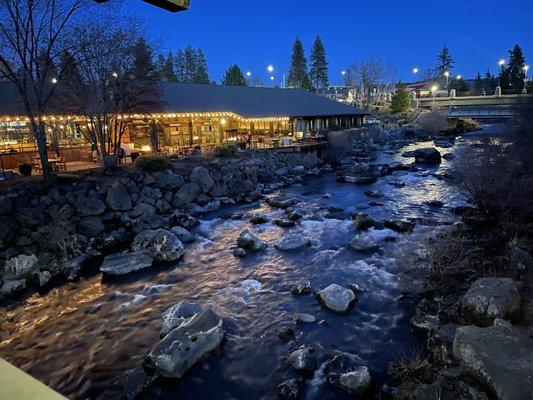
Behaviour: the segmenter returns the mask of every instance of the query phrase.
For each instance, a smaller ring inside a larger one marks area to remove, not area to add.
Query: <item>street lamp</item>
[[[527,89],[528,73],[529,67],[528,65],[524,65],[523,67],[524,73],[524,86],[523,93],[526,94],[527,94]]]
[[[498,86],[501,87],[501,79],[502,71],[506,61],[504,59],[500,59],[498,62],[499,68],[500,68],[500,72],[498,78]]]
[[[434,110],[435,106],[435,96],[437,89],[438,91],[438,87],[437,85],[433,85],[431,88],[432,96],[433,98],[432,103],[432,107]]]
[[[419,70],[416,66],[414,69],[413,67],[412,73],[416,75],[419,71]]]
[[[55,77],[51,79],[51,83],[54,84],[56,84],[58,82],[57,77],[56,79]]]
[[[252,75],[250,71],[247,71],[246,74],[247,77],[251,77],[251,75]]]
[[[445,70],[444,75],[446,78],[446,92],[448,89],[449,79],[450,73],[449,71],[446,71]]]
[[[268,65],[267,70],[270,74],[271,73],[274,71],[274,67],[272,65]]]
[[[459,80],[463,79],[462,78],[462,76],[461,75],[457,75],[456,79]]]

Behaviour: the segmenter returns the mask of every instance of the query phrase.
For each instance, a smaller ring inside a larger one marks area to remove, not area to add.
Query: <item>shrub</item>
[[[417,345],[412,348],[400,352],[396,354],[395,361],[391,362],[389,366],[389,374],[397,383],[418,382],[422,382],[427,375],[429,368],[429,364],[424,356],[424,352],[421,346]]]
[[[443,132],[449,130],[450,126],[445,116],[441,113],[437,111],[433,111],[421,115],[418,122],[421,128],[427,131],[435,133]]]
[[[153,172],[158,171],[163,171],[169,168],[169,162],[165,157],[157,155],[151,156],[142,156],[138,157],[135,161],[135,167],[145,171]]]
[[[218,158],[225,158],[234,157],[236,154],[236,146],[232,144],[224,144],[216,147],[214,152],[214,156]]]
[[[454,129],[453,128],[453,133],[460,134],[468,132],[476,131],[481,129],[481,126],[478,121],[475,120],[470,118],[459,118],[456,123],[456,125]]]
[[[5,266],[6,272],[13,274],[16,279],[32,277],[31,276],[33,273],[38,272],[38,258],[34,255],[28,256],[23,254],[16,257],[14,257],[6,261]]]

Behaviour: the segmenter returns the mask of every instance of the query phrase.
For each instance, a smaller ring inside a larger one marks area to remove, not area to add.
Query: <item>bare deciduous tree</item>
[[[92,3],[88,0],[0,0],[0,73],[0,77],[12,82],[17,88],[30,124],[31,131],[37,142],[45,182],[50,179],[51,173],[48,163],[45,128],[45,115],[50,109],[50,104],[56,90],[56,84],[62,77],[63,71],[56,68],[61,58],[68,54],[74,55],[76,51],[72,46],[72,35],[76,26],[80,23],[80,16],[87,5]]]
[[[70,72],[60,84],[61,96],[66,106],[70,106],[73,112],[84,117],[88,124],[82,128],[82,132],[97,151],[99,160],[106,169],[115,166],[118,162],[122,139],[124,134],[135,118],[134,113],[144,113],[153,111],[160,103],[160,92],[155,71],[148,65],[140,70],[136,64],[134,48],[141,37],[137,29],[138,24],[128,20],[121,24],[101,20],[98,26],[91,25],[77,29],[76,36],[81,50],[74,59],[74,64],[69,68]],[[99,25],[103,25],[108,28],[102,31]],[[91,39],[97,34],[98,40]],[[150,120],[146,120],[150,124],[154,123]]]
[[[348,76],[347,81],[360,89],[361,96],[361,100],[368,104],[371,91],[379,85],[383,81],[385,74],[385,66],[379,57],[374,56],[370,56],[359,62],[352,64],[349,68],[346,75]]]

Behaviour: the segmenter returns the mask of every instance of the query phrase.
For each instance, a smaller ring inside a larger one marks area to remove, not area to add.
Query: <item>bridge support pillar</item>
[[[497,86],[495,89],[495,94],[494,92],[495,97],[502,97],[502,90],[500,86]]]
[[[449,97],[452,99],[455,99],[456,97],[456,89],[452,89],[451,88],[450,93]]]

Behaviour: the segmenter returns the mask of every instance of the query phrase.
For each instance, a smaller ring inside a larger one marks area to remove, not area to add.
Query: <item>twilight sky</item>
[[[285,0],[281,1],[239,0],[191,0],[190,10],[180,13],[172,14],[137,0],[131,0],[130,6],[134,14],[147,21],[151,35],[159,42],[162,51],[175,50],[189,45],[202,48],[206,54],[210,76],[219,82],[226,68],[235,63],[266,83],[269,75],[265,68],[271,63],[275,68],[274,75],[279,84],[283,73],[288,71],[291,48],[294,39],[298,34],[305,45],[307,58],[315,35],[319,34],[325,43],[330,69],[330,84],[341,83],[341,70],[372,53],[396,65],[398,79],[408,80],[412,78],[411,69],[416,66],[422,71],[435,66],[437,53],[443,44],[447,44],[456,62],[454,73],[469,77],[474,76],[479,68],[483,72],[489,68],[496,72],[498,59],[507,57],[507,50],[517,43],[522,47],[529,63],[533,64],[533,0],[450,0],[446,1],[422,0],[399,1],[395,0]]]

